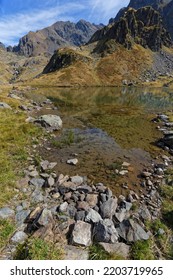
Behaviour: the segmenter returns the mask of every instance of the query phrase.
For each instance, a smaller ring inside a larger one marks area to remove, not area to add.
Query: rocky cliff
[[[102,30],[96,32],[92,37],[88,43],[92,43],[98,41],[98,46],[97,44],[96,50],[104,50],[104,46],[111,40],[124,46],[129,49],[131,49],[134,43],[139,44],[145,48],[149,48],[153,51],[158,51],[164,46],[171,47],[171,38],[169,34],[163,26],[162,19],[159,12],[155,11],[152,7],[148,6],[148,7],[141,8],[137,10],[130,8],[125,12],[123,17],[121,17],[119,21],[102,29]]]
[[[163,22],[165,27],[169,32],[171,36],[171,37],[173,41],[173,0],[131,0],[127,8],[122,8],[118,13],[115,18],[111,18],[109,22],[111,24],[118,21],[120,18],[124,16],[124,15],[130,7],[131,8],[138,9],[143,7],[150,6],[154,9],[158,11],[161,15],[163,19]]]
[[[70,46],[79,46],[88,42],[92,35],[99,29],[103,27],[103,25],[95,25],[90,23],[83,20],[81,20],[75,24],[69,21],[65,22],[61,21],[56,23],[49,27],[43,29],[36,32],[30,32],[26,35],[20,39],[18,46],[14,47],[13,51],[26,56],[35,56],[43,53],[52,54],[54,53],[54,51],[61,47]]]

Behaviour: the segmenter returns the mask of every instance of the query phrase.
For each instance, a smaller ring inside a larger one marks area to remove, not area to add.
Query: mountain
[[[81,20],[75,24],[69,21],[65,22],[61,21],[57,22],[51,26],[43,29],[36,32],[30,32],[26,35],[20,39],[19,44],[13,48],[13,52],[19,53],[19,54],[27,56],[35,56],[39,55],[43,53],[50,55],[54,54],[54,51],[61,47],[70,46],[79,46],[84,44],[88,42],[92,35],[99,29],[103,27],[103,25],[98,25],[92,24],[84,20]]]
[[[46,76],[46,84],[54,84],[62,86],[79,85],[122,85],[124,80],[128,81],[127,84],[136,83],[141,84],[141,81],[154,81],[160,76],[173,73],[173,54],[171,37],[163,25],[162,18],[159,13],[151,7],[145,7],[137,10],[130,8],[119,21],[105,27],[100,30],[96,31],[87,44],[79,48],[61,48],[56,51],[45,68],[42,75],[38,78],[37,82],[43,84]]]
[[[111,24],[117,21],[124,15],[126,11],[130,8],[138,9],[143,7],[150,6],[154,9],[160,12],[161,16],[162,15],[165,28],[168,30],[171,36],[171,37],[173,41],[173,0],[131,0],[129,4],[126,8],[122,8],[118,13],[115,18],[111,18],[109,22],[109,24]]]

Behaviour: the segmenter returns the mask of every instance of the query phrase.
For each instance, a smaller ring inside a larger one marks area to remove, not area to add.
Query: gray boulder
[[[15,213],[14,210],[13,210],[8,207],[3,207],[5,208],[1,208],[0,211],[0,219],[6,219],[14,217]]]
[[[0,103],[0,109],[12,109],[7,103],[1,102]]]
[[[35,187],[43,188],[42,187],[44,186],[45,182],[45,180],[40,178],[34,178],[30,180],[29,183],[29,184],[34,186]]]
[[[45,210],[44,208],[40,216],[37,221],[39,224],[39,225],[44,226],[45,226],[51,223],[52,221],[53,223],[53,219],[51,210],[49,210],[45,208]]]
[[[110,199],[103,203],[100,208],[102,218],[105,219],[112,219],[113,214],[114,215],[118,204],[117,203],[117,198],[110,198]]]
[[[77,222],[74,227],[72,234],[72,244],[74,245],[85,246],[87,247],[91,245],[92,243],[92,238],[91,225],[82,221],[77,221]]]
[[[99,223],[97,222],[102,221],[102,219],[99,213],[94,210],[90,208],[88,211],[88,212],[85,219],[86,222]]]
[[[62,127],[62,121],[60,117],[56,115],[43,115],[41,116],[34,122],[39,123],[44,127],[47,128],[50,128],[52,130],[60,130]]]
[[[119,236],[117,230],[116,230],[112,221],[113,220],[107,219],[104,220],[99,222],[100,223],[95,224],[94,231],[94,239],[98,242],[115,243],[118,241]]]
[[[24,242],[28,237],[27,234],[22,231],[19,231],[15,233],[11,239],[11,242],[16,244],[20,244]]]
[[[118,234],[126,241],[129,242],[135,242],[139,240],[148,240],[149,238],[149,234],[137,223],[130,219],[129,220],[125,220],[121,223],[120,223],[118,228],[117,229]]]

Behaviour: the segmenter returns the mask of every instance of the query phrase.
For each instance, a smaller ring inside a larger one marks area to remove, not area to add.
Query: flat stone
[[[79,176],[74,176],[70,178],[71,182],[75,184],[77,186],[81,186],[79,185],[83,184],[84,180],[83,181],[83,177]]]
[[[64,249],[65,253],[65,258],[63,259],[68,260],[88,260],[89,258],[89,254],[87,250],[85,249],[78,248],[74,246],[70,245],[66,245]]]
[[[1,208],[0,211],[0,219],[6,219],[13,218],[15,214],[15,211],[8,207],[3,207],[5,208]]]
[[[31,196],[31,200],[34,204],[35,203],[43,202],[44,198],[43,194],[41,192],[39,187],[38,186],[32,194]]]
[[[43,127],[47,128],[51,128],[51,130],[60,130],[62,127],[62,121],[60,117],[56,115],[52,115],[48,114],[50,115],[43,115],[38,118],[35,122],[40,123]]]
[[[72,159],[67,160],[67,164],[72,165],[77,165],[78,161],[78,159],[76,158]]]
[[[143,205],[139,208],[138,213],[142,219],[144,221],[148,221],[146,220],[150,221],[152,216],[151,215],[150,211],[148,210],[147,206]]]
[[[100,221],[101,222],[95,224],[94,231],[94,237],[96,241],[97,242],[114,243],[116,243],[118,240],[119,236],[117,231],[114,226],[113,221],[109,219],[104,219],[106,220]]]
[[[91,225],[82,221],[77,221],[72,232],[72,240],[71,240],[73,245],[78,245],[87,247],[91,245],[92,243]]]
[[[0,102],[0,109],[12,109],[8,104],[4,102]]]
[[[99,213],[94,210],[90,208],[88,211],[86,216],[85,219],[86,222],[99,223],[97,222],[102,221],[102,219]]]
[[[77,204],[77,208],[78,210],[82,210],[87,211],[89,208],[89,204],[85,201],[79,201]]]
[[[107,243],[99,243],[104,249],[106,252],[111,253],[115,253],[117,255],[122,256],[122,257],[127,259],[129,255],[130,251],[130,246],[129,246],[124,243],[120,243],[118,242],[113,244]]]
[[[112,198],[102,204],[100,208],[100,212],[103,219],[112,219],[112,217],[115,213],[117,206],[118,206],[117,201],[118,201],[117,198]]]
[[[34,178],[30,180],[29,183],[29,184],[34,186],[35,187],[42,188],[44,186],[45,182],[45,180],[41,178]]]
[[[16,244],[20,244],[24,242],[28,237],[27,234],[22,231],[19,231],[15,233],[11,239],[11,242]]]
[[[51,176],[47,179],[47,185],[48,187],[52,187],[55,183],[55,179]]]
[[[120,211],[115,213],[115,216],[118,221],[121,222],[125,219],[128,218],[129,214],[125,209],[121,209]]]

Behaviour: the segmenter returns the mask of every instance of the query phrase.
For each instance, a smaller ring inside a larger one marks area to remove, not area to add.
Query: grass
[[[45,241],[39,238],[30,238],[28,242],[22,245],[19,245],[17,249],[17,252],[14,259],[17,260],[62,260],[64,254],[62,250],[54,245],[53,243]]]
[[[121,260],[125,259],[121,256],[117,254],[113,253],[109,253],[104,250],[102,246],[98,244],[93,244],[95,245],[90,246],[89,251],[89,260]]]
[[[74,132],[71,130],[69,130],[67,134],[63,136],[63,138],[59,140],[54,139],[52,140],[52,144],[54,147],[62,149],[62,148],[72,145],[74,143],[79,143],[84,139],[80,136],[75,136]]]
[[[136,260],[154,260],[155,258],[154,253],[153,255],[152,247],[151,249],[152,245],[151,240],[146,240],[148,241],[138,241],[133,244],[131,248],[131,259]]]
[[[14,224],[12,222],[4,220],[0,220],[0,249],[4,247],[2,246],[5,246],[9,238],[14,231],[15,229]]]
[[[29,147],[33,144],[31,139],[34,137],[39,137],[40,133],[41,133],[41,129],[34,125],[25,123],[26,114],[22,113],[15,114],[12,110],[0,110],[0,151],[1,149],[0,158],[0,190],[1,194],[0,199],[0,207],[4,206],[13,197],[14,193],[13,189],[17,180],[21,175],[21,169],[27,162],[28,153],[26,148]]]

